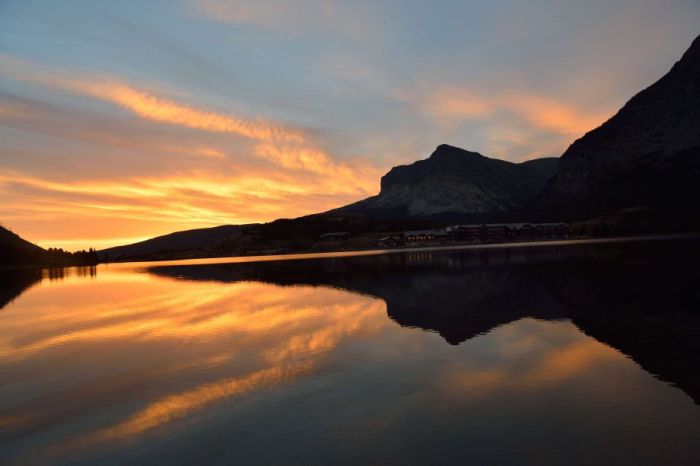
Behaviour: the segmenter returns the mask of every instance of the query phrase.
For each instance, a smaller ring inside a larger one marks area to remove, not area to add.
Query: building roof
[[[346,236],[350,236],[350,232],[333,232],[329,233],[325,233],[320,235],[320,238],[342,237]]]
[[[558,226],[569,227],[567,223],[560,222],[536,223],[530,222],[525,222],[521,223],[501,223],[479,224],[454,225],[446,228],[445,231],[453,231],[457,229],[464,228],[462,229],[471,228],[479,228],[484,227],[488,228],[493,227],[505,227],[513,229],[519,229],[526,226],[537,227],[551,227]]]
[[[409,231],[404,231],[403,234],[405,236],[442,236],[446,235],[446,231],[442,230],[413,230]]]

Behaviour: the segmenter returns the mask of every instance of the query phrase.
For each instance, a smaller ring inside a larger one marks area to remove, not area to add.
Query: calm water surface
[[[80,269],[0,273],[0,463],[9,465],[60,464],[140,465],[275,464],[672,465],[700,465],[700,243],[696,239],[626,243],[410,252],[313,259],[238,263],[119,264]]]

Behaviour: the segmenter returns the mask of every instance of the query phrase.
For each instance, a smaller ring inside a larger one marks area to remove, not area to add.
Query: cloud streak
[[[439,86],[417,98],[417,105],[441,126],[447,128],[459,128],[467,124],[482,124],[486,126],[484,133],[490,134],[489,149],[494,151],[493,156],[519,159],[537,155],[560,155],[571,142],[601,124],[612,115],[612,112],[594,112],[558,99],[537,94],[504,90],[497,92],[481,93],[468,88],[456,86]]]
[[[165,99],[118,82],[113,82],[105,84],[90,82],[84,84],[79,83],[69,83],[68,87],[82,91],[93,97],[110,101],[126,109],[143,118],[160,122],[208,131],[231,133],[252,139],[264,141],[279,141],[300,143],[304,141],[303,136],[299,133],[268,122],[246,120],[233,116],[200,109],[193,106],[181,104],[172,100]]]
[[[200,17],[207,19],[226,23],[255,25],[270,30],[293,35],[307,33],[311,30],[322,31],[356,40],[366,40],[371,37],[376,38],[374,31],[374,16],[371,10],[356,3],[350,3],[334,0],[301,0],[294,2],[283,0],[258,0],[254,2],[235,0],[194,0],[191,9]]]
[[[146,123],[197,131],[200,135],[194,144],[183,145],[166,140],[160,143],[120,140],[119,135],[92,133],[84,136],[96,142],[116,144],[117,149],[137,149],[150,158],[174,154],[180,156],[178,171],[155,176],[141,175],[121,177],[117,180],[69,178],[59,179],[47,174],[32,174],[14,169],[0,170],[0,191],[6,192],[7,206],[4,221],[11,222],[21,234],[30,214],[35,228],[26,236],[47,246],[68,245],[59,240],[41,233],[40,220],[86,217],[101,219],[100,223],[136,220],[162,225],[150,234],[160,234],[185,227],[265,221],[281,217],[299,216],[335,207],[375,193],[381,171],[365,160],[339,161],[321,148],[316,140],[301,130],[261,119],[251,120],[185,103],[112,79],[94,79],[71,76],[60,70],[55,71],[2,56],[3,62],[15,65],[8,74],[21,81],[84,96],[122,108],[138,118],[133,124],[142,126]],[[52,119],[45,124],[55,126],[59,133],[69,130],[71,140],[82,138],[80,126]],[[35,126],[48,110],[39,106],[33,108],[25,102],[25,107],[36,113],[29,125],[18,123],[20,128]],[[7,119],[17,120],[17,106],[3,105]],[[236,157],[225,145],[235,147]],[[138,231],[136,235],[149,235],[148,231]],[[197,162],[204,158],[210,167]],[[215,134],[218,139],[205,142]]]

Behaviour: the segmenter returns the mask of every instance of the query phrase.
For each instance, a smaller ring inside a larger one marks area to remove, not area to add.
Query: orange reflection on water
[[[254,282],[226,284],[180,281],[143,274],[104,271],[91,279],[68,278],[63,281],[45,281],[4,309],[0,316],[0,370],[21,372],[27,367],[51,366],[51,371],[31,378],[35,394],[17,392],[18,402],[0,418],[0,431],[51,425],[71,417],[80,418],[84,399],[106,409],[126,403],[140,408],[127,410],[102,427],[73,436],[53,445],[45,455],[138,434],[195,413],[202,408],[223,399],[286,383],[300,376],[312,374],[325,355],[349,336],[357,339],[380,331],[389,324],[383,301],[328,288],[284,287]],[[107,384],[115,384],[114,374],[139,374],[126,379],[120,393],[114,393]],[[101,364],[104,370],[85,372],[86,368],[93,369]],[[52,386],[52,392],[43,392],[41,386]],[[81,381],[79,388],[65,379]]]
[[[528,318],[498,328],[483,337],[494,340],[494,347],[498,349],[498,364],[490,364],[485,367],[467,357],[452,371],[446,374],[441,386],[446,387],[456,396],[461,397],[466,395],[470,397],[492,394],[496,390],[536,390],[545,386],[552,386],[590,373],[604,368],[606,364],[618,364],[626,359],[620,352],[580,332],[572,323],[563,321],[559,322],[545,321]]]
[[[567,408],[586,411],[585,400],[600,399],[633,412],[660,399],[681,406],[689,400],[674,394],[622,354],[582,333],[572,322],[521,318],[471,337],[457,346],[448,345],[439,335],[419,329],[404,329],[388,318],[386,303],[380,299],[327,287],[282,286],[258,282],[225,283],[166,278],[136,270],[132,267],[100,267],[97,274],[76,273],[45,280],[0,310],[0,438],[14,440],[16,464],[38,464],[59,459],[66,462],[98,452],[105,456],[188,436],[209,435],[214,426],[245,426],[252,419],[259,421],[257,435],[268,435],[259,425],[295,430],[300,414],[314,416],[316,435],[328,429],[359,445],[405,433],[405,427],[452,431],[456,421],[468,426],[476,413],[492,412],[496,423],[501,413],[533,402],[549,406],[552,394],[573,395]],[[25,449],[26,439],[34,437],[41,448]],[[393,318],[402,316],[401,302],[394,302]],[[226,446],[230,440],[224,432],[217,441]]]
[[[313,368],[313,363],[309,361],[303,364],[294,366],[275,366],[252,373],[240,378],[227,379],[202,385],[184,392],[167,396],[152,403],[123,422],[88,434],[75,440],[70,446],[84,446],[99,442],[136,435],[182,417],[195,410],[221,399],[280,384],[292,380],[302,374],[310,372]]]

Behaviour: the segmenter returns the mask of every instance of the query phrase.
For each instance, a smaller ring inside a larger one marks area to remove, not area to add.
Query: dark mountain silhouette
[[[561,158],[556,176],[538,199],[537,208],[583,218],[628,208],[641,207],[660,208],[675,211],[687,216],[699,212],[697,202],[700,197],[700,94],[700,36],[683,56],[664,77],[632,98],[618,113],[600,127],[591,131],[571,145]]]
[[[40,247],[20,237],[20,236],[5,228],[0,225],[0,265],[15,265],[41,263],[47,251]]]
[[[338,209],[339,212],[357,212],[377,217],[394,218],[444,216],[451,214],[477,214],[512,211],[529,204],[555,173],[558,159],[554,158],[545,158],[518,164],[486,157],[481,154],[442,144],[427,159],[418,161],[410,165],[394,167],[381,180],[381,190],[378,195]]]
[[[92,249],[85,251],[68,252],[61,249],[57,249],[51,248],[47,250],[40,247],[22,238],[18,235],[7,229],[0,226],[0,267],[37,266],[58,266],[81,265],[95,264],[97,260],[96,252]]]
[[[117,261],[158,260],[245,255],[261,255],[295,251],[303,251],[318,245],[320,235],[324,233],[342,231],[356,235],[380,232],[432,227],[433,223],[417,220],[377,220],[365,215],[349,213],[327,213],[310,215],[293,219],[279,219],[268,223],[260,224],[235,225],[191,230],[173,233],[133,244],[106,249],[98,252],[102,261]],[[376,246],[376,241],[370,244]]]
[[[123,257],[134,257],[158,254],[174,251],[205,249],[219,241],[239,236],[245,225],[226,225],[210,228],[195,229],[171,233],[128,245],[121,246],[104,249],[99,252],[100,257],[105,260],[114,260]]]
[[[31,243],[23,238],[7,229],[0,226],[0,266],[5,265],[31,265],[44,263],[46,259],[47,251],[33,243]]]
[[[151,267],[150,273],[178,279],[228,282],[257,281],[286,286],[304,285],[333,287],[380,298],[386,302],[388,316],[401,325],[436,331],[450,344],[456,345],[498,326],[526,317],[545,319],[570,319],[585,333],[624,352],[653,374],[678,386],[700,403],[700,292],[697,287],[695,269],[700,258],[700,244],[697,240],[685,240],[526,248],[508,248],[431,252],[419,252],[313,260],[279,261],[253,263]]]

